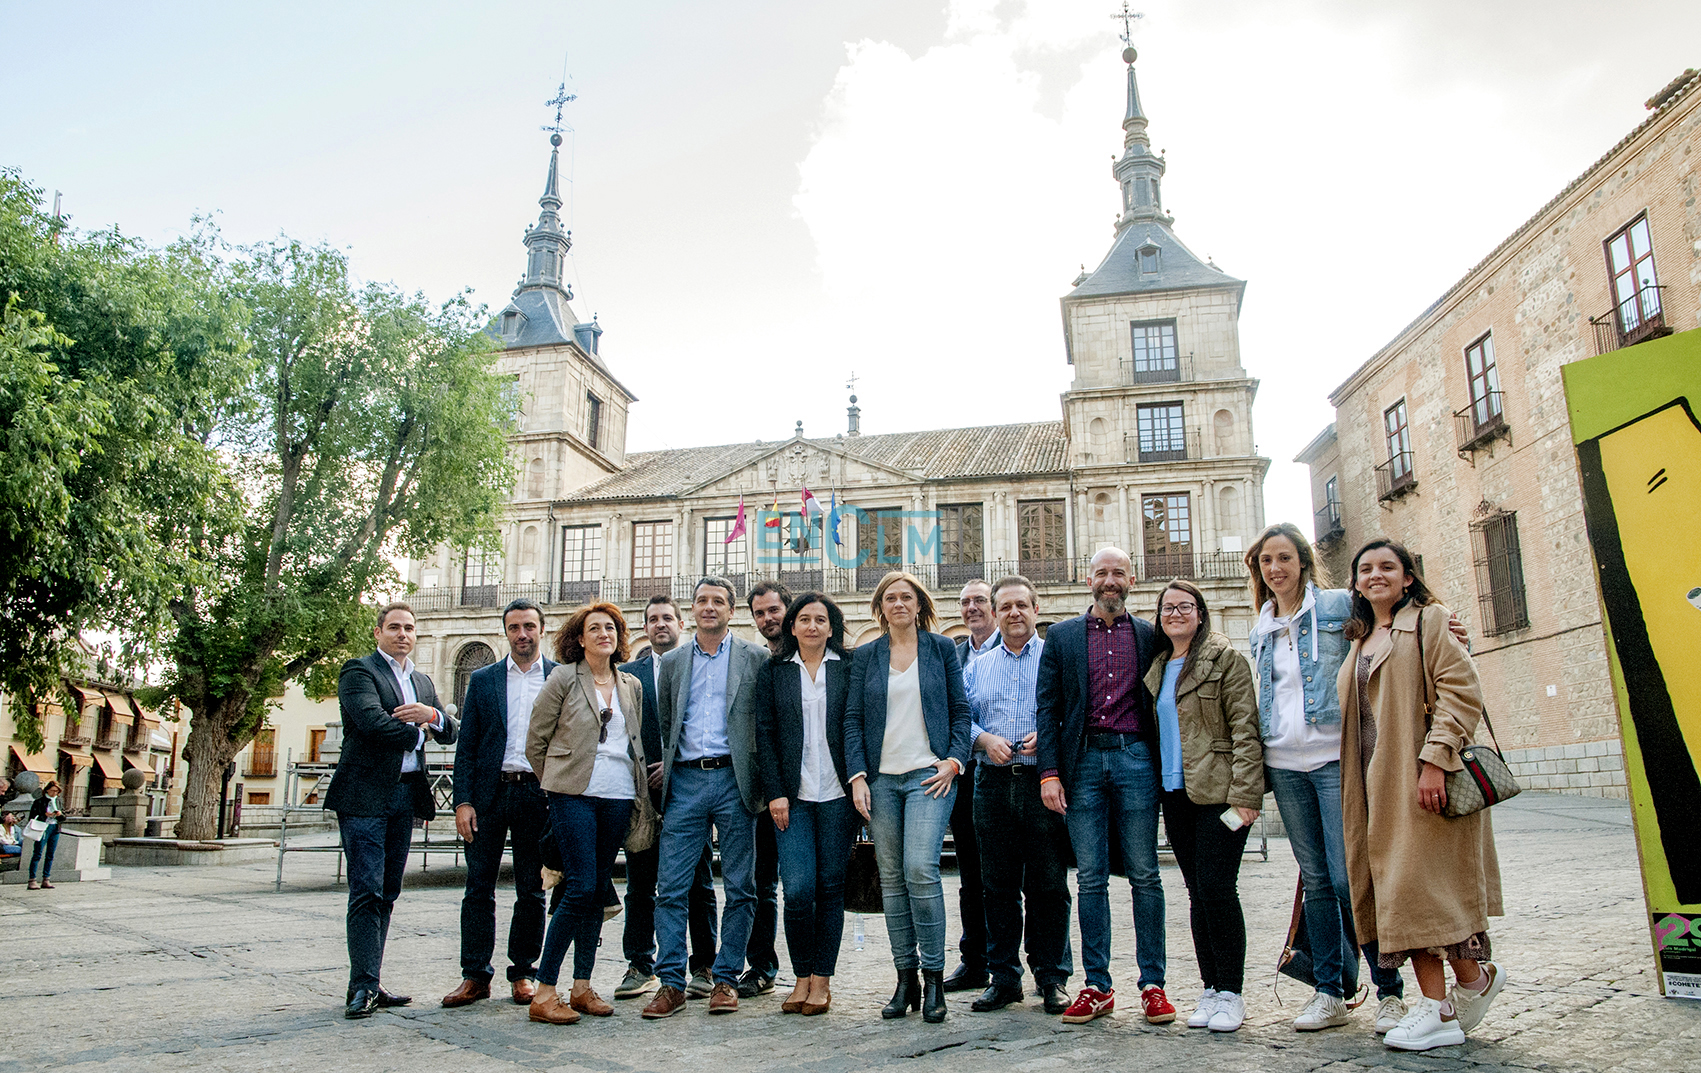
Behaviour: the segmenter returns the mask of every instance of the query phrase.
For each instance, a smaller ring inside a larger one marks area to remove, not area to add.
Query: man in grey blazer
[[[657,664],[657,701],[663,737],[663,826],[660,838],[655,923],[658,952],[656,971],[662,985],[641,1016],[650,1019],[669,1017],[685,1004],[689,894],[697,863],[714,830],[719,832],[724,896],[720,950],[712,971],[715,983],[709,998],[709,1013],[729,1013],[738,1009],[738,985],[755,911],[755,817],[760,808],[755,755],[756,728],[754,694],[757,671],[769,656],[766,648],[729,634],[736,596],[730,581],[710,576],[697,583],[692,608],[696,628],[693,642],[662,655]]]

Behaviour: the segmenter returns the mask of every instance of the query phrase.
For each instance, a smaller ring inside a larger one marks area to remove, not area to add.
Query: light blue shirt
[[[727,730],[727,686],[733,637],[729,633],[724,635],[715,653],[711,656],[699,646],[694,638],[692,643],[690,687],[677,755],[678,759],[688,761],[731,754]]]
[[[1167,791],[1182,790],[1184,785],[1182,751],[1176,695],[1177,684],[1186,661],[1184,657],[1168,661],[1162,686],[1156,702],[1163,789]]]
[[[981,733],[991,733],[1006,739],[1018,750],[1022,740],[1036,729],[1037,695],[1037,673],[1044,642],[1037,634],[1030,638],[1019,653],[1013,653],[1001,642],[993,649],[988,649],[973,658],[965,674],[965,688],[971,705],[971,741],[977,741]],[[1012,764],[1035,765],[1037,757],[1018,754],[1012,756]]]

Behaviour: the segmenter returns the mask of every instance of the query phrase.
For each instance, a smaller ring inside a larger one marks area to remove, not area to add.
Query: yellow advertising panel
[[[1701,331],[1689,331],[1565,366],[1562,371],[1582,484],[1585,517],[1601,595],[1652,938],[1664,995],[1701,999],[1701,846],[1692,835],[1701,814],[1701,420]]]

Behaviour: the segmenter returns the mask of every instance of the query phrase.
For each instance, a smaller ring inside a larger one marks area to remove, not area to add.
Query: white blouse
[[[629,754],[628,736],[620,701],[618,679],[612,697],[612,715],[608,723],[605,740],[599,742],[591,776],[583,796],[631,801],[636,795],[633,762]]]
[[[834,767],[826,736],[827,704],[827,662],[841,658],[829,648],[812,678],[800,652],[791,659],[798,665],[801,683],[803,740],[798,800],[810,802],[828,802],[845,797]]]
[[[898,775],[937,765],[939,759],[932,754],[924,718],[919,680],[920,652],[916,660],[903,672],[889,670],[886,716],[879,769],[880,774]]]

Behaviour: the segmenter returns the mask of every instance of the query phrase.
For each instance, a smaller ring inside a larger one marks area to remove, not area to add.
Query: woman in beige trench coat
[[[1502,915],[1500,880],[1488,811],[1451,819],[1443,816],[1445,773],[1463,768],[1458,749],[1472,742],[1483,705],[1474,663],[1448,629],[1449,609],[1435,602],[1407,550],[1393,541],[1375,540],[1361,548],[1352,563],[1353,619],[1346,630],[1353,643],[1336,682],[1342,707],[1342,802],[1346,853],[1358,939],[1379,942],[1381,965],[1397,969],[1409,956],[1423,996],[1384,1040],[1390,1047],[1419,1051],[1463,1042],[1505,983],[1504,975],[1491,960],[1486,917]],[[1452,967],[1456,987],[1446,989],[1443,961]],[[1426,714],[1426,695],[1433,698],[1434,715]]]

